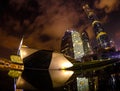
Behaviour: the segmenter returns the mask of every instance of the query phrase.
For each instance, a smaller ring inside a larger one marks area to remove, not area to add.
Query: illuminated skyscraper
[[[77,61],[81,61],[81,57],[85,56],[84,55],[84,52],[83,43],[79,32],[71,30],[72,31],[66,31],[62,39],[61,46],[61,52],[77,60]]]
[[[89,37],[86,31],[83,31],[81,35],[82,40],[83,42],[83,46],[85,55],[88,55],[93,53],[91,47]]]
[[[104,50],[108,49],[106,50],[111,49],[111,45],[110,40],[108,37],[107,33],[105,32],[103,27],[101,23],[94,12],[92,11],[94,10],[90,9],[91,8],[87,5],[89,4],[85,4],[84,6],[83,4],[83,8],[88,17],[89,20],[91,21],[94,31],[98,45],[98,48],[101,49],[106,49]]]

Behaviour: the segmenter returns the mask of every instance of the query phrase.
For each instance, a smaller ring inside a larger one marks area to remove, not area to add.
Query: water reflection
[[[17,84],[17,88],[21,88],[20,89],[22,88],[31,90],[30,89],[34,90],[32,89],[36,90],[38,89],[42,90],[40,89],[47,91],[53,91],[54,88],[58,88],[64,86],[69,79],[73,74],[73,71],[57,70],[41,70],[43,71],[39,70],[40,71],[36,70],[24,70],[22,74],[18,79]],[[25,85],[26,84],[28,85]]]
[[[75,71],[69,70],[29,70],[25,69],[22,73],[22,74],[18,79],[16,84],[18,89],[24,89],[24,91],[104,91],[102,90],[111,91],[120,91],[120,68],[119,64],[116,64],[116,65],[103,68],[98,70],[94,69],[82,70],[73,70]]]

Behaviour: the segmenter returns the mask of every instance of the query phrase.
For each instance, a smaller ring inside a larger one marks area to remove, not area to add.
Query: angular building
[[[72,30],[68,30],[70,31],[66,31],[62,39],[61,46],[61,51],[62,53],[71,57],[77,60],[77,61],[81,61],[81,57],[85,56],[84,55],[84,52],[83,43],[79,32]]]

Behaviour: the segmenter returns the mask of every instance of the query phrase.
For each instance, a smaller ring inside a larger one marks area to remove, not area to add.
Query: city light
[[[53,86],[54,87],[59,87],[65,85],[65,84],[74,73],[74,71],[62,70],[49,70],[49,71],[51,78]]]
[[[51,62],[49,68],[50,69],[64,69],[72,67],[74,65],[66,58],[65,57],[63,54],[59,53],[56,53],[56,52],[52,54],[52,57]]]
[[[37,51],[36,49],[33,49],[23,45],[22,46],[20,50],[20,54],[21,58],[22,59]]]

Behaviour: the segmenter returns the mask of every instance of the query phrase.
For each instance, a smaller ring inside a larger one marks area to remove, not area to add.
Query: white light
[[[23,58],[27,56],[27,52],[25,50],[21,50],[20,54],[21,58]]]
[[[52,55],[51,63],[50,64],[49,69],[64,69],[72,67],[73,65],[68,59],[64,57],[64,55],[60,53],[54,52]]]
[[[61,66],[63,66],[61,68],[63,69],[68,68],[73,66],[73,64],[67,61],[68,62],[63,62]]]
[[[60,87],[64,85],[74,73],[74,71],[62,70],[49,70],[49,71],[51,78],[53,86],[54,87]]]
[[[37,51],[38,51],[38,50],[30,48],[29,48],[26,46],[25,46],[21,48],[20,53],[21,59],[22,59]]]

